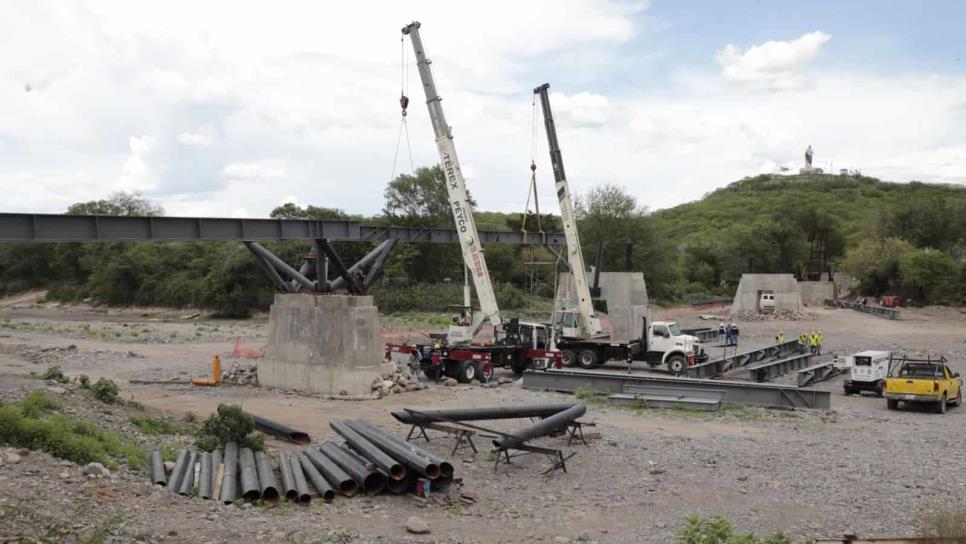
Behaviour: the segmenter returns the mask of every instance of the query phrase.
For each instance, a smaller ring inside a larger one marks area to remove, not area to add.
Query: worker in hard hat
[[[719,344],[724,345],[725,345],[726,337],[726,329],[725,325],[722,321],[719,325],[718,333],[719,335]]]
[[[798,336],[798,341],[799,353],[804,354],[809,343],[808,336],[808,332],[804,331]]]
[[[814,330],[809,334],[810,352],[813,356],[818,354],[818,343],[819,339],[817,331]]]
[[[820,330],[818,331],[817,332],[817,338],[816,355],[821,355],[821,351],[824,340],[824,336],[823,332]]]
[[[775,343],[778,344],[783,344],[785,340],[783,330],[779,330],[778,333],[775,338]]]

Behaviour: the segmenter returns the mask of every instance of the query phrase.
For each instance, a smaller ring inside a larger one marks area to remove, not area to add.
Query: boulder
[[[410,516],[406,522],[406,530],[411,533],[416,534],[427,534],[431,532],[431,528],[427,522],[420,518],[415,516]]]

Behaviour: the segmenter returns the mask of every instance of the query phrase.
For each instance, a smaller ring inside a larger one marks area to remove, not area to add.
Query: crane
[[[594,310],[590,290],[585,271],[585,266],[574,213],[574,206],[565,172],[549,100],[549,84],[546,83],[534,89],[534,94],[539,96],[543,113],[557,195],[567,246],[568,260],[574,280],[580,318],[577,324],[577,336],[581,338],[590,338],[602,334],[601,323]]]
[[[430,118],[435,135],[441,166],[446,178],[445,182],[451,209],[457,229],[465,267],[469,270],[482,312],[473,316],[470,323],[460,322],[450,327],[448,338],[449,343],[468,343],[480,330],[485,320],[497,327],[502,324],[502,320],[474,220],[471,206],[455,148],[451,127],[447,124],[430,66],[431,62],[426,56],[419,32],[420,23],[415,21],[402,28],[403,35],[409,35],[414,49],[419,75],[422,82]],[[464,296],[465,311],[470,312],[468,297]]]

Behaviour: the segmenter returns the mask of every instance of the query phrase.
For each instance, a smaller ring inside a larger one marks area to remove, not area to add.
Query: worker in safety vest
[[[775,339],[775,343],[777,344],[781,344],[785,342],[784,334],[782,330],[780,330],[776,336]]]
[[[824,340],[824,335],[822,331],[818,331],[817,336],[816,355],[821,355],[821,351]]]
[[[803,331],[798,338],[798,342],[799,352],[804,355],[808,342],[808,337],[807,332]]]
[[[814,355],[818,355],[818,334],[816,331],[812,331],[810,335],[809,334],[810,353]]]

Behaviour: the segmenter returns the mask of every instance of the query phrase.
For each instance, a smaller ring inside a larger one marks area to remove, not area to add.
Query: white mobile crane
[[[544,366],[558,355],[549,352],[549,329],[545,324],[522,323],[514,318],[505,323],[500,313],[476,227],[454,144],[451,128],[446,122],[441,103],[434,81],[429,60],[425,53],[419,32],[420,22],[414,22],[402,28],[402,34],[410,36],[412,43],[440,158],[451,208],[459,238],[465,267],[472,277],[480,307],[480,313],[472,313],[468,290],[464,295],[464,307],[449,329],[446,345],[439,348],[391,344],[387,346],[387,358],[393,353],[406,353],[420,361],[420,366],[429,375],[440,376],[444,374],[466,382],[475,378],[485,382],[492,374],[493,366],[507,366],[518,373],[538,362]],[[471,344],[487,319],[494,326],[496,340],[491,346],[477,346]]]
[[[707,356],[699,346],[697,337],[682,334],[674,322],[643,322],[641,338],[625,342],[612,341],[602,330],[599,318],[594,311],[574,214],[574,207],[565,173],[549,100],[549,84],[545,83],[533,90],[540,97],[560,210],[567,246],[568,260],[574,281],[577,298],[577,311],[565,309],[557,314],[554,326],[559,333],[554,335],[552,346],[560,351],[563,364],[567,366],[579,365],[585,368],[593,368],[613,359],[630,361],[641,360],[653,366],[664,364],[675,374],[683,374],[688,364],[706,361]]]

